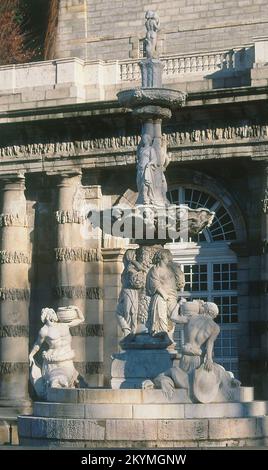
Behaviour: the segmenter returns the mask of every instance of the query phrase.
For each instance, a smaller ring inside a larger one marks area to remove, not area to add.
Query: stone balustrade
[[[0,111],[57,106],[61,104],[70,104],[108,100],[115,100],[117,91],[128,87],[129,82],[135,82],[140,83],[139,59],[130,59],[119,61],[86,61],[76,58],[65,58],[55,60],[3,66],[0,67]],[[227,50],[208,51],[203,53],[179,54],[162,58],[164,66],[163,85],[177,86],[183,91],[202,91],[210,89],[246,85],[264,85],[268,83],[268,76],[266,63],[268,63],[268,37],[256,38],[252,44]],[[239,82],[238,77],[242,77]]]
[[[236,70],[246,70],[252,68],[254,59],[254,45],[244,47],[231,49],[232,50],[226,50],[198,53],[199,54],[177,55],[162,58],[164,66],[164,78],[168,79],[174,76],[196,73],[204,75],[218,71],[226,71],[230,72]],[[136,81],[140,80],[139,60],[133,60],[131,61],[120,62],[120,79],[123,81]]]

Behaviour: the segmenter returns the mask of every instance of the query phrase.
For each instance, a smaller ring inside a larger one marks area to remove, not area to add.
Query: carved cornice
[[[96,249],[71,248],[65,247],[63,248],[55,248],[55,253],[56,261],[60,262],[65,261],[77,261],[90,262],[101,261],[102,259],[102,255],[100,250]]]
[[[82,224],[85,220],[85,216],[78,211],[74,211],[72,210],[68,211],[64,210],[60,210],[55,212],[55,216],[57,223],[61,224],[70,223]]]
[[[20,301],[29,300],[30,296],[30,290],[26,288],[18,289],[20,288],[0,288],[0,301],[10,300],[13,301]]]
[[[28,225],[27,216],[22,216],[19,214],[0,214],[0,227],[16,226],[17,227],[27,227]]]
[[[89,337],[103,337],[104,330],[103,329],[103,325],[99,324],[82,324],[75,327],[70,330],[72,336]]]
[[[101,153],[109,151],[113,153],[119,152],[125,149],[132,149],[136,148],[140,140],[140,136],[136,135],[131,135],[127,136],[113,136],[102,138],[95,138],[61,142],[29,143],[24,144],[0,147],[0,158],[23,158],[36,158],[51,157],[61,155],[71,156]],[[187,126],[178,127],[176,130],[167,132],[167,143],[169,147],[176,147],[190,143],[207,143],[233,141],[244,141],[248,139],[268,140],[268,124],[257,124],[250,122],[246,123],[241,121],[229,126],[225,126],[221,123],[207,123],[207,125],[200,125],[194,128]]]
[[[4,375],[11,374],[16,372],[20,372],[27,373],[29,370],[29,363],[27,362],[0,362],[0,375]]]
[[[95,287],[75,286],[56,286],[53,290],[54,296],[59,299],[63,298],[74,299],[80,299],[84,298],[89,299],[95,299],[97,300],[102,299],[103,295],[102,290],[100,287]]]
[[[27,254],[23,252],[19,251],[10,251],[2,250],[4,251],[0,251],[0,263],[3,264],[13,264],[11,263],[18,264],[30,264],[30,256]]]
[[[74,362],[74,364],[77,369],[81,375],[90,374],[103,374],[104,372],[104,367],[103,362]]]
[[[0,325],[0,337],[28,337],[29,335],[29,326],[27,325]]]

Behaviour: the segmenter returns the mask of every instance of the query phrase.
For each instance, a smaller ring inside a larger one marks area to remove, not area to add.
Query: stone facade
[[[117,103],[116,92],[138,82],[137,65],[139,42],[144,36],[144,12],[149,5],[145,2],[116,2],[122,18],[122,5],[126,10],[126,20],[119,21],[116,7],[112,11],[108,2],[61,1],[57,60],[0,68],[0,134],[1,206],[0,227],[1,235],[0,258],[0,371],[1,377],[0,402],[6,409],[14,399],[18,410],[28,406],[27,376],[28,372],[28,352],[40,327],[40,310],[45,305],[55,308],[62,305],[77,304],[85,313],[86,322],[73,330],[73,342],[76,355],[76,366],[92,386],[110,385],[111,354],[118,352],[120,334],[115,315],[121,284],[122,261],[126,244],[119,238],[104,235],[96,239],[90,238],[88,222],[74,201],[77,189],[81,190],[86,204],[105,210],[119,201],[131,207],[136,199],[135,164],[136,147],[139,142],[140,126],[128,110]],[[238,325],[238,353],[240,376],[243,385],[256,387],[257,397],[267,399],[267,241],[268,67],[267,39],[253,37],[262,34],[268,25],[263,12],[266,1],[238,0],[237,8],[227,2],[153,2],[161,17],[161,54],[165,63],[164,84],[189,93],[186,106],[175,111],[171,120],[163,126],[172,160],[166,172],[168,188],[186,188],[207,193],[230,214],[236,234],[235,239],[225,239],[229,257],[237,261]],[[11,206],[13,192],[20,203]],[[195,245],[194,249],[198,260],[199,250]],[[215,429],[221,425],[214,420]],[[233,11],[240,11],[236,18]]]
[[[144,38],[144,15],[147,10],[152,8],[157,11],[161,19],[161,36],[160,49],[161,55],[168,55],[201,51],[208,51],[226,48],[230,49],[239,45],[246,45],[251,42],[253,36],[266,35],[268,18],[266,11],[266,0],[236,0],[232,2],[224,0],[217,1],[211,0],[169,0],[164,3],[160,0],[149,1],[145,0],[137,1],[134,6],[132,0],[114,0],[111,9],[111,3],[107,0],[61,0],[61,5],[59,17],[58,36],[56,57],[78,57],[90,60],[119,60],[139,57],[142,49],[141,43]]]

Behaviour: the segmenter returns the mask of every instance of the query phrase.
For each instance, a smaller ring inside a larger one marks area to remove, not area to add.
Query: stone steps
[[[172,399],[166,398],[161,390],[122,389],[108,389],[102,388],[77,389],[51,388],[48,393],[48,402],[65,403],[72,403],[107,404],[159,404],[171,404],[175,403],[180,404],[187,403],[191,404],[187,391],[183,389],[179,389],[175,390]],[[236,402],[252,402],[254,399],[254,391],[253,387],[239,387]]]
[[[221,418],[199,419],[152,419],[148,420],[138,419],[111,419],[101,420],[35,417],[31,416],[18,417],[20,445],[43,446],[48,447],[111,448],[121,447],[126,448],[145,447],[149,448],[158,447],[169,447],[248,446],[267,445],[268,439],[268,416],[245,418]]]
[[[37,417],[69,418],[102,419],[141,419],[145,420],[158,419],[181,419],[204,418],[239,417],[246,417],[263,416],[268,414],[268,402],[264,401],[254,401],[243,403],[224,403],[202,404],[186,404],[164,403],[152,404],[148,403],[144,404],[116,404],[112,403],[100,404],[78,404],[56,403],[40,403],[38,402],[34,404],[34,416]]]
[[[191,403],[185,390],[176,390],[171,400],[167,399],[161,390],[123,389],[119,390],[105,389],[50,389],[48,396],[49,402],[34,402],[33,416],[19,416],[18,421],[20,445],[53,447],[106,448],[164,447],[241,446],[267,445],[268,438],[268,401],[253,401],[253,389],[249,387],[240,387],[236,402],[213,403],[207,404]]]

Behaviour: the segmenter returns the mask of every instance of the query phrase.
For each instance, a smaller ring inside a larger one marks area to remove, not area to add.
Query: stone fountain
[[[213,360],[213,347],[220,330],[215,320],[218,314],[218,306],[212,302],[186,301],[183,294],[184,276],[180,267],[173,262],[171,252],[163,246],[169,241],[199,233],[212,222],[214,214],[205,208],[193,210],[185,206],[171,205],[166,197],[167,187],[165,172],[170,160],[162,127],[162,121],[171,117],[172,110],[185,105],[186,93],[161,87],[163,67],[157,55],[157,35],[159,28],[159,20],[156,12],[148,11],[146,15],[146,58],[140,62],[142,87],[121,91],[117,96],[121,105],[130,109],[141,122],[141,140],[137,150],[137,180],[138,198],[135,206],[129,209],[118,207],[110,211],[111,225],[121,225],[121,235],[133,240],[138,247],[128,249],[124,256],[124,269],[122,275],[122,286],[116,313],[123,337],[120,342],[121,352],[113,355],[111,374],[111,388],[83,388],[74,368],[69,328],[83,321],[83,314],[72,305],[63,318],[57,313],[46,312],[47,322],[39,336],[50,345],[45,355],[45,368],[32,372],[32,382],[43,402],[35,402],[33,416],[19,416],[20,441],[23,445],[86,447],[138,447],[142,445],[148,447],[175,447],[205,445],[251,445],[262,439],[267,409],[267,402],[254,402],[252,387],[243,387],[234,376]],[[181,353],[177,352],[173,336],[176,323],[183,324],[185,341]],[[33,368],[33,357],[41,344],[37,342],[29,356]]]

